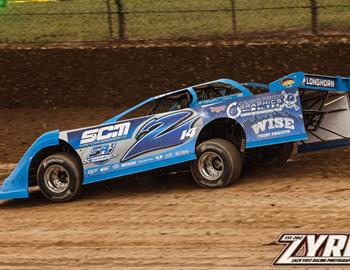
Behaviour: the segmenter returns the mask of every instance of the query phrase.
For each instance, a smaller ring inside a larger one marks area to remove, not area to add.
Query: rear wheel
[[[65,202],[71,200],[77,196],[80,190],[82,183],[82,175],[79,164],[76,159],[72,154],[66,153],[59,153],[48,156],[44,159],[39,166],[37,173],[38,184],[42,193],[50,200],[54,202]]]
[[[191,163],[191,172],[195,181],[202,187],[207,188],[219,188],[228,186],[238,179],[241,173],[242,164],[240,155],[236,147],[229,141],[222,139],[212,139],[201,143],[196,149],[197,157],[198,158]]]

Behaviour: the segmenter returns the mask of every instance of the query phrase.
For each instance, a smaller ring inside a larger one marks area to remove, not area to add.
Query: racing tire
[[[81,166],[73,155],[69,153],[59,153],[48,156],[44,159],[39,166],[37,173],[37,180],[41,191],[50,201],[55,202],[65,202],[74,199],[78,195],[81,188],[82,182],[83,176],[82,178]]]
[[[242,170],[242,160],[239,152],[235,146],[229,141],[222,139],[211,139],[200,144],[196,149],[197,159],[191,162],[191,166],[190,167],[192,175],[198,185],[204,188],[220,188],[229,186],[239,178]]]

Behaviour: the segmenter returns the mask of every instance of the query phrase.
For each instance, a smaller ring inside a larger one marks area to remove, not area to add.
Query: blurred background
[[[348,33],[350,29],[350,2],[346,0],[205,0],[171,0],[165,1],[153,0],[12,0],[0,0],[0,42],[80,42],[97,41],[110,42],[130,40],[167,40],[213,38],[221,38],[254,37],[267,36],[272,37],[290,34],[307,34]]]

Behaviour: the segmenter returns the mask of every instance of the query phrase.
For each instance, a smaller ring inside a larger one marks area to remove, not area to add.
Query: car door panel
[[[190,109],[185,109],[177,111],[164,113],[132,119],[124,121],[119,121],[114,124],[95,126],[87,128],[63,132],[60,133],[60,139],[69,143],[76,151],[82,161],[84,172],[84,183],[90,183],[106,179],[174,164],[181,162],[183,160],[194,159],[195,139],[196,132],[200,129],[201,121],[197,111]]]

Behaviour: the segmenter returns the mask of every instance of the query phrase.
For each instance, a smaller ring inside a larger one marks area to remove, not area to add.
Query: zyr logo
[[[348,233],[337,233],[333,234],[329,233],[298,233],[292,234],[285,233],[280,236],[276,242],[279,244],[287,245],[273,263],[276,266],[291,265],[295,266],[316,265],[350,265],[350,238]]]

